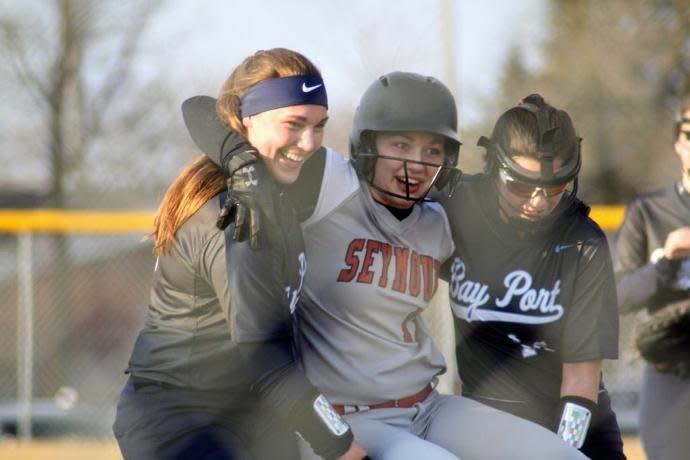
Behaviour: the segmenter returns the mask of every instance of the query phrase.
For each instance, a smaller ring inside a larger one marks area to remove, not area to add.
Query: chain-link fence
[[[143,232],[127,234],[59,234],[41,233],[1,234],[0,239],[0,296],[4,301],[0,313],[0,434],[19,434],[27,437],[27,423],[31,423],[31,431],[36,438],[69,435],[92,437],[110,437],[115,405],[126,378],[124,372],[135,335],[140,328],[148,297],[154,260],[151,242],[142,242]]]
[[[31,402],[33,433],[38,436],[70,434],[80,436],[109,436],[117,398],[126,378],[124,372],[134,339],[141,326],[148,299],[154,260],[151,241],[142,241],[145,233],[133,229],[131,233],[0,233],[0,298],[5,299],[0,314],[0,416],[5,433],[20,431],[22,413],[16,403]],[[640,316],[621,317],[621,355],[619,360],[606,363],[604,376],[624,431],[636,431],[638,396],[642,366],[632,347],[632,331]],[[452,319],[442,306],[424,314],[445,352],[452,352]],[[452,379],[446,379],[441,389],[450,390],[457,388]]]

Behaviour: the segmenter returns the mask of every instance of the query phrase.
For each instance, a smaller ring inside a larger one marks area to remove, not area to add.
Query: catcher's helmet
[[[507,151],[502,147],[500,143],[484,136],[479,137],[478,145],[486,148],[490,157],[490,161],[494,161],[498,167],[508,172],[510,176],[522,182],[537,186],[555,186],[576,180],[581,167],[581,138],[577,137],[572,153],[566,160],[565,164],[555,171],[552,164],[558,153],[555,138],[557,131],[562,128],[553,124],[551,113],[552,109],[527,102],[522,102],[510,110],[517,109],[525,110],[533,114],[536,119],[538,131],[536,157],[540,163],[540,168],[539,172],[533,172],[521,167],[518,163],[512,160],[512,156],[519,156],[519,153]]]
[[[372,184],[374,169],[378,155],[373,136],[374,132],[396,132],[413,131],[426,132],[443,136],[446,140],[444,164],[435,181],[437,187],[442,188],[454,175],[461,143],[457,134],[457,114],[454,97],[445,85],[435,78],[407,72],[393,72],[382,76],[371,84],[362,97],[355,113],[350,138],[350,157],[358,175]]]
[[[487,149],[487,173],[497,174],[502,170],[514,180],[539,188],[544,188],[573,183],[572,190],[564,192],[567,199],[562,200],[548,214],[536,220],[524,219],[517,216],[507,216],[510,224],[521,231],[534,232],[548,230],[568,209],[586,209],[585,205],[580,206],[575,200],[578,184],[578,176],[581,166],[581,139],[576,133],[569,116],[546,103],[540,95],[532,94],[523,99],[518,105],[509,109],[501,115],[495,125],[491,139],[481,136],[478,145]],[[514,150],[511,146],[514,136],[523,130],[533,136],[536,146],[536,152],[526,152]],[[521,166],[513,157],[527,155],[539,160],[540,168],[536,171],[532,171]],[[558,169],[554,169],[554,161],[558,156],[565,161]],[[584,214],[589,212],[587,207]],[[573,207],[574,202],[578,207]]]

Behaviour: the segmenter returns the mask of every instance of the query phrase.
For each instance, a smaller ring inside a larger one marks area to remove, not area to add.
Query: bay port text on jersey
[[[525,323],[543,323],[555,321],[561,318],[564,312],[564,307],[557,301],[560,293],[560,280],[556,280],[551,289],[533,287],[533,278],[526,270],[513,270],[505,276],[503,284],[506,289],[501,295],[497,294],[493,306],[489,305],[489,309],[494,311],[490,314],[484,314],[485,320],[509,321]],[[457,256],[452,263],[449,289],[454,311],[466,320],[471,320],[475,311],[491,301],[491,295],[488,285],[467,278],[467,270],[464,262]],[[501,313],[493,308],[508,309],[510,313]]]

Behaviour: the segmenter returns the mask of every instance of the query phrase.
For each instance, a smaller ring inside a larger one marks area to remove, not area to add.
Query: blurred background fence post
[[[33,333],[34,329],[33,318],[34,307],[33,300],[32,236],[30,230],[17,234],[17,270],[18,274],[17,331],[16,347],[17,351],[17,399],[19,404],[18,413],[18,437],[23,440],[31,440],[31,405],[33,377]]]
[[[0,312],[0,349],[8,351],[0,354],[0,437],[12,435],[23,441],[39,438],[64,436],[110,438],[115,404],[126,377],[124,373],[134,337],[141,325],[149,293],[154,258],[151,243],[141,238],[152,230],[153,216],[152,211],[116,211],[112,212],[40,209],[0,209],[0,298],[6,300]],[[64,243],[64,255],[54,249],[53,242],[58,235]],[[54,280],[58,276],[63,279],[61,291],[57,289]],[[66,256],[70,262],[64,266],[57,263]]]

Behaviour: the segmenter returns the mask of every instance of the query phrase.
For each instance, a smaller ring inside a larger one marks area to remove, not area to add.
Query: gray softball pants
[[[422,458],[432,460],[482,460],[501,459],[524,460],[582,460],[588,458],[579,451],[567,445],[552,432],[536,424],[463,397],[443,394],[434,391],[426,400],[410,408],[380,409],[350,414],[344,416],[353,430],[356,439],[364,448],[372,460],[409,460]],[[300,448],[303,460],[317,458],[305,443],[301,443]]]

